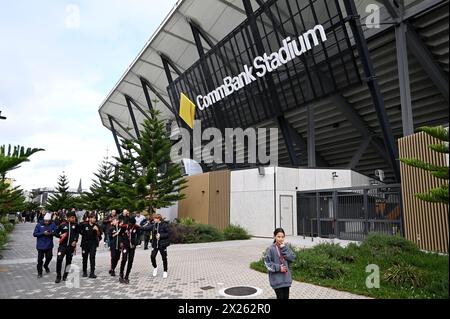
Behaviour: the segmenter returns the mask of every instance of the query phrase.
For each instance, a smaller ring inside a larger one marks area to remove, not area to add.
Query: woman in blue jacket
[[[38,259],[37,266],[38,278],[42,278],[43,266],[47,274],[50,273],[49,265],[52,259],[53,255],[53,246],[54,248],[53,239],[54,233],[56,230],[56,225],[52,221],[52,214],[46,214],[43,221],[37,224],[34,231],[33,236],[37,238],[37,243],[36,247],[38,251]],[[45,264],[42,262],[45,256]]]
[[[270,285],[274,290],[278,299],[289,299],[290,288],[292,284],[292,275],[288,264],[295,261],[295,254],[285,243],[285,233],[283,229],[280,228],[275,230],[274,235],[274,244],[267,249],[264,259],[265,265],[269,272],[269,277]]]

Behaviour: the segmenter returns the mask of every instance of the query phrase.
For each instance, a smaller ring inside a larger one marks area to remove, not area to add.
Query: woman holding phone
[[[279,228],[274,231],[274,244],[268,248],[265,255],[264,260],[265,265],[269,272],[269,277],[270,285],[274,290],[278,299],[289,299],[290,288],[292,284],[292,275],[288,264],[295,261],[295,253],[285,244],[285,233],[283,229]]]

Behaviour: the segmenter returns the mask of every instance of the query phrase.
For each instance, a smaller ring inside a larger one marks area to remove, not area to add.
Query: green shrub
[[[419,270],[419,269],[411,265],[397,264],[388,269],[384,274],[384,280],[387,282],[399,287],[405,288],[417,288],[423,286],[423,274]]]
[[[187,237],[189,242],[194,242],[203,243],[212,242],[223,241],[224,237],[223,233],[213,226],[209,225],[200,224],[196,224],[192,226],[189,227],[193,227],[194,231],[194,238],[190,238],[190,236]]]
[[[251,238],[251,237],[245,229],[240,226],[234,225],[230,225],[223,230],[223,233],[226,240],[247,240]]]
[[[356,254],[352,248],[352,250],[346,249],[341,246],[337,244],[322,244],[315,247],[314,250],[322,254],[326,255],[330,258],[345,263],[351,263],[355,262],[356,256]]]
[[[173,244],[183,244],[187,243],[187,238],[192,238],[195,236],[194,233],[194,229],[191,227],[184,225],[180,224],[172,223],[170,227],[170,242]]]
[[[7,233],[9,233],[13,231],[14,227],[14,225],[8,222],[8,223],[3,224],[4,227]]]
[[[4,231],[0,231],[0,250],[4,245],[5,243],[6,245],[7,239],[7,233]]]
[[[402,253],[406,253],[415,254],[420,252],[420,249],[413,243],[401,237],[397,236],[389,236],[378,234],[370,234],[361,246],[361,248],[369,251],[373,254],[382,253],[386,253],[392,255]]]
[[[188,226],[192,226],[197,224],[197,223],[194,219],[190,217],[185,217],[187,218],[182,218],[178,220],[178,223],[182,225]]]
[[[342,277],[347,272],[347,268],[339,261],[331,257],[327,254],[323,252],[324,249],[329,251],[329,247],[325,247],[324,248],[322,244],[318,249],[304,250],[298,252],[296,261],[291,265],[292,269],[296,271],[310,275],[312,277],[322,279],[336,279]]]

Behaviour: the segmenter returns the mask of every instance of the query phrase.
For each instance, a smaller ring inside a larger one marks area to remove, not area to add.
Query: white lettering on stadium
[[[317,25],[296,39],[292,40],[288,37],[282,41],[283,45],[278,51],[270,54],[265,53],[263,56],[259,56],[254,59],[252,66],[245,65],[242,73],[234,77],[229,76],[223,79],[223,84],[205,96],[199,95],[196,99],[198,108],[202,111],[257,80],[257,77],[261,78],[293,60],[297,57],[299,57],[327,40],[327,37],[323,25]]]

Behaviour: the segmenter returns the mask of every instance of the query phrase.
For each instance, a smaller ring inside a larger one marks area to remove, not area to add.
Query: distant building
[[[58,193],[55,188],[39,188],[37,189],[33,189],[30,194],[31,201],[40,205],[41,206],[45,206],[47,202],[51,195]],[[78,191],[81,189],[69,189],[67,192],[75,197],[79,197],[84,192],[82,191]]]

